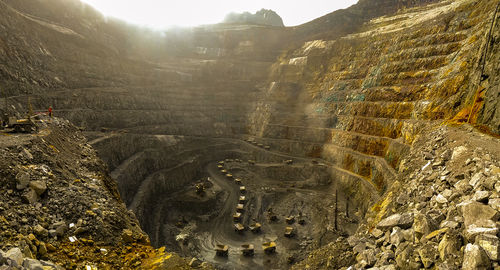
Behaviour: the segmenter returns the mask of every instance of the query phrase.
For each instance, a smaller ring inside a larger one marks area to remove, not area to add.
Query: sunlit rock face
[[[261,9],[254,14],[248,12],[240,13],[232,13],[227,15],[224,20],[224,23],[239,24],[250,24],[265,25],[283,27],[284,25],[281,17],[277,13],[272,10],[265,9]]]

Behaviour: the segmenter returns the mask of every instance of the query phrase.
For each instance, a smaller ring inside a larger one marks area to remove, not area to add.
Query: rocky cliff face
[[[248,12],[242,13],[232,13],[227,15],[224,20],[224,23],[239,24],[248,24],[267,25],[272,26],[283,27],[284,25],[281,17],[275,12],[271,10],[262,9],[253,14]]]
[[[168,198],[184,199],[198,226],[213,217],[207,212],[221,208],[216,202],[228,194],[215,188],[213,197],[207,197],[204,205],[191,199],[191,188],[202,179],[212,175],[214,161],[237,159],[248,163],[231,164],[229,168],[258,181],[251,184],[267,195],[255,198],[255,218],[259,218],[275,200],[292,200],[286,196],[291,189],[304,198],[320,189],[326,201],[337,201],[337,191],[343,200],[339,209],[347,215],[341,220],[347,229],[337,229],[337,214],[330,218],[331,212],[311,211],[311,220],[310,233],[315,239],[303,239],[303,245],[291,245],[291,260],[303,260],[305,252],[327,244],[320,239],[334,239],[343,234],[351,234],[358,221],[364,224],[357,233],[366,232],[395,211],[434,216],[439,204],[406,208],[391,203],[397,198],[388,196],[406,190],[404,176],[420,187],[421,180],[412,166],[414,157],[431,146],[420,143],[430,131],[443,124],[451,127],[440,131],[444,137],[454,132],[454,125],[468,124],[487,134],[498,135],[500,122],[498,105],[498,1],[488,0],[433,1],[365,0],[348,9],[337,11],[306,24],[291,28],[256,25],[224,24],[168,32],[162,37],[119,22],[107,21],[95,11],[76,1],[6,1],[0,2],[0,49],[2,89],[8,96],[8,110],[22,112],[27,110],[28,97],[35,110],[42,111],[52,104],[56,115],[70,119],[76,125],[86,129],[85,135],[108,165],[123,200],[134,213],[155,246],[166,245],[188,255],[203,254],[187,240],[177,240],[186,230],[173,226],[179,218],[179,207]],[[368,267],[382,261],[371,258],[368,253],[381,251],[363,242],[368,249],[354,249],[340,240],[325,251],[331,256],[350,250],[341,265],[355,264],[354,255],[359,254],[358,266]],[[418,201],[422,196],[432,198],[447,189],[453,191],[451,182],[446,185],[436,185],[434,193],[408,190]],[[444,164],[438,164],[427,173],[431,182],[438,181],[437,175],[444,173]],[[396,250],[383,234],[374,237],[385,246],[383,251]],[[429,266],[427,254],[412,254],[418,259],[414,266]],[[284,266],[289,258],[277,256],[267,267]],[[297,173],[298,168],[321,172],[309,178]],[[446,150],[447,145],[440,145],[432,154],[431,160]],[[491,164],[481,164],[474,172],[498,162],[493,151]],[[422,244],[406,240],[414,246],[398,251],[396,256]],[[275,205],[284,215],[297,210]],[[290,158],[300,163],[287,167],[281,162]],[[464,260],[458,258],[448,265],[461,264]],[[257,166],[251,168],[248,160],[257,160]],[[215,243],[203,243],[202,248],[209,249]],[[269,195],[266,188],[283,195]],[[335,262],[318,261],[334,267]],[[362,220],[366,213],[372,220]],[[443,234],[434,239],[440,243]],[[404,260],[397,265],[405,268]],[[464,172],[467,179],[473,175]],[[449,221],[459,215],[450,215]]]
[[[493,8],[496,2],[480,2],[471,10],[472,3],[465,1],[450,3],[446,2],[410,9],[390,17],[377,18],[363,25],[363,31],[332,41],[307,41],[301,48],[282,55],[279,62],[273,65],[273,80],[253,117],[254,134],[268,139],[284,150],[289,148],[290,140],[304,144],[303,151],[313,144],[315,149],[301,154],[314,155],[329,160],[371,182],[374,189],[383,193],[393,177],[389,172],[399,169],[399,164],[415,137],[430,123],[451,119],[455,122],[479,123],[477,119],[487,114],[493,120],[493,108],[497,103],[495,87],[486,89],[488,75],[483,71],[484,61],[482,55],[494,48],[490,32],[497,14]],[[493,121],[487,124],[491,130],[495,130],[497,123]],[[483,99],[486,92],[493,96]]]

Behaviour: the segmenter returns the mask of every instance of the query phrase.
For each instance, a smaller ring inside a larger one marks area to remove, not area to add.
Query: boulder
[[[416,238],[419,239],[423,236],[427,235],[431,232],[437,229],[437,224],[434,223],[432,219],[431,219],[426,215],[420,213],[415,216],[414,220],[413,229],[414,229]]]
[[[405,269],[411,270],[415,269],[416,270],[421,268],[422,264],[420,263],[420,259],[418,253],[415,249],[416,247],[405,242],[400,245],[396,248],[395,255],[396,256],[395,260],[398,267],[398,269]]]
[[[128,229],[124,229],[122,232],[122,238],[123,242],[128,243],[130,243],[134,241],[133,237],[133,233],[132,231]]]
[[[63,236],[67,229],[67,226],[65,222],[64,221],[60,221],[53,224],[52,225],[53,230],[49,230],[49,232],[51,236]]]
[[[13,262],[12,266],[17,267],[18,267],[22,266],[23,260],[23,255],[21,249],[17,248],[11,248],[5,255],[5,257],[12,262]]]
[[[439,193],[436,197],[436,202],[441,203],[439,204],[444,204],[448,202],[448,201],[444,195],[440,194]]]
[[[376,255],[376,253],[374,249],[367,249],[360,253],[356,258],[356,259],[360,265],[364,268],[370,267],[374,265],[375,264],[377,260]]]
[[[45,244],[46,243],[41,242],[38,247],[38,255],[42,256],[43,258],[46,254],[47,256],[47,248]]]
[[[460,238],[456,233],[448,232],[447,232],[439,243],[438,248],[439,255],[442,261],[445,261],[448,257],[456,255],[458,255],[461,247],[462,246],[462,242]]]
[[[395,255],[393,251],[389,249],[385,251],[384,251],[381,253],[377,254],[377,258],[378,256],[379,258],[377,262],[377,265],[384,265],[388,264],[393,260],[395,259]]]
[[[475,188],[479,185],[484,177],[483,173],[482,172],[478,172],[472,176],[470,181],[469,182],[470,185]]]
[[[465,228],[471,226],[469,225],[483,226],[483,224],[492,224],[488,221],[493,221],[493,222],[497,221],[500,216],[499,212],[488,206],[478,202],[474,201],[466,201],[458,205],[458,208],[462,215],[463,215]]]
[[[29,173],[25,172],[19,172],[16,176],[16,187],[18,190],[22,190],[26,188],[29,185],[30,181],[30,177]]]
[[[396,246],[400,244],[400,243],[404,241],[404,235],[400,227],[394,227],[391,233],[390,238],[390,243]]]
[[[474,242],[476,237],[480,235],[489,234],[496,235],[499,231],[500,230],[496,227],[490,227],[493,226],[497,226],[495,225],[497,224],[493,223],[488,227],[480,227],[473,225],[468,226],[465,231],[464,235],[469,242]]]
[[[452,190],[448,189],[445,189],[441,194],[448,200],[453,194]]]
[[[447,220],[446,220],[442,222],[441,221],[440,228],[445,228],[456,229],[459,225],[459,223],[455,221]]]
[[[455,185],[455,187],[456,191],[460,194],[467,194],[472,188],[468,181],[465,179],[458,181]]]
[[[38,260],[27,258],[25,258],[23,262],[23,267],[30,270],[44,270],[43,266]]]
[[[429,268],[433,265],[434,265],[438,257],[438,253],[435,246],[428,244],[427,244],[422,246],[422,247],[418,249],[418,253],[423,264],[425,268]]]
[[[490,269],[491,265],[490,261],[486,253],[479,245],[471,244],[469,242],[465,248],[464,254],[464,258],[462,266],[462,270],[483,270]]]
[[[37,202],[39,198],[35,191],[33,189],[29,188],[23,193],[22,198],[23,199],[25,203],[33,204]]]
[[[453,152],[451,158],[453,160],[457,158],[467,151],[467,148],[464,146],[460,146],[455,148],[454,147]]]
[[[48,236],[48,230],[46,229],[42,226],[38,224],[39,225],[36,225],[33,229],[35,234],[40,237],[45,238]]]
[[[31,258],[31,259],[35,258],[29,246],[30,245],[26,245],[22,250],[23,256],[26,258]]]
[[[30,188],[34,190],[38,196],[41,196],[47,189],[46,183],[43,181],[31,181],[29,184]]]
[[[378,239],[379,238],[383,236],[384,234],[384,232],[376,228],[374,228],[371,232],[371,233],[374,237]]]
[[[479,245],[486,253],[491,260],[498,261],[500,260],[500,241],[496,235],[484,234],[485,235],[480,235],[476,237],[476,239],[475,244]]]
[[[500,211],[500,198],[492,198],[494,199],[489,199],[488,204],[490,207],[497,211]]]
[[[409,213],[405,213],[407,214],[395,214],[388,217],[384,219],[377,224],[378,229],[390,229],[397,226],[403,229],[407,229],[411,227],[413,223],[413,215]]]
[[[489,198],[490,192],[486,191],[483,191],[479,190],[475,192],[472,199],[478,202],[485,203],[487,203]]]

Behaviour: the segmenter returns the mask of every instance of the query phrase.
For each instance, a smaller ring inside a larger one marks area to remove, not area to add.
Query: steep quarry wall
[[[497,129],[498,121],[494,120],[498,100],[496,88],[489,86],[487,71],[483,71],[484,54],[491,56],[496,47],[494,34],[496,25],[495,1],[444,1],[435,4],[404,10],[392,16],[381,17],[364,24],[359,32],[331,41],[322,40],[308,41],[300,48],[283,54],[273,66],[272,82],[259,103],[252,118],[253,134],[285,150],[325,159],[371,183],[374,188],[382,194],[394,177],[402,159],[417,135],[429,126],[447,119],[475,123],[478,115],[492,131]],[[351,196],[360,196],[354,189]],[[486,104],[483,109],[477,103]],[[493,65],[488,61],[490,71]]]

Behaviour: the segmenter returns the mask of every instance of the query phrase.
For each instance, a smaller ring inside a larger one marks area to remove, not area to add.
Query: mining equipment
[[[217,244],[215,249],[217,257],[218,256],[223,257],[227,257],[228,255],[228,253],[229,247],[226,245]]]
[[[290,238],[294,236],[295,235],[295,231],[293,227],[286,227],[285,230],[284,236]]]
[[[242,247],[242,254],[245,256],[253,256],[254,254],[254,245],[250,244],[244,244],[240,247]]]
[[[266,254],[272,254],[276,252],[276,243],[272,241],[270,242],[265,242],[262,244],[262,248]]]
[[[260,223],[255,223],[249,226],[250,231],[254,232],[252,233],[257,233],[261,231],[261,227],[262,227]]]
[[[243,225],[240,223],[236,223],[235,225],[234,223],[235,231],[239,233],[243,233],[245,229],[244,225]]]

